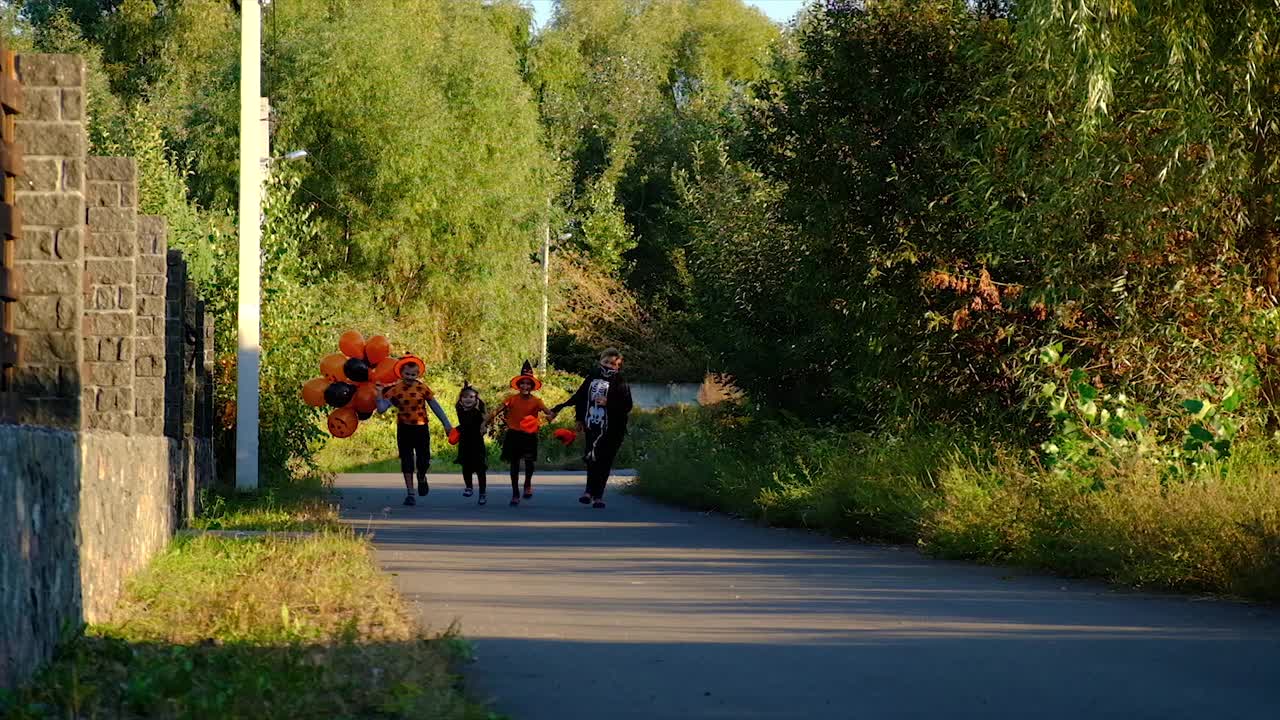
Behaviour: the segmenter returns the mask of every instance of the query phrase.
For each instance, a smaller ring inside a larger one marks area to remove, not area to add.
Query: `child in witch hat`
[[[517,392],[508,396],[499,408],[490,415],[490,421],[499,414],[505,415],[506,431],[503,443],[502,458],[510,463],[510,474],[513,496],[510,502],[511,506],[518,506],[521,499],[518,482],[520,461],[524,461],[525,475],[523,498],[528,499],[533,496],[532,479],[538,446],[539,415],[544,415],[553,421],[555,416],[533,392],[542,388],[542,383],[534,374],[531,364],[526,360],[519,375],[512,378],[510,384]]]
[[[443,425],[447,434],[454,429],[430,388],[418,379],[425,371],[425,362],[412,355],[407,355],[396,362],[395,371],[401,382],[382,388],[381,394],[383,399],[379,404],[379,411],[385,410],[393,404],[397,409],[397,441],[402,471],[407,492],[403,505],[415,505],[413,479],[416,472],[418,496],[426,496],[430,490],[427,475],[430,464],[430,439],[426,413],[428,406]]]

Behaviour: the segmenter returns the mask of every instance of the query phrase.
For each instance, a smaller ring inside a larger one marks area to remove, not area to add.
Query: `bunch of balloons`
[[[302,386],[302,399],[312,407],[332,406],[334,410],[328,416],[328,428],[333,437],[344,438],[353,435],[361,420],[368,419],[376,409],[379,395],[376,383],[389,384],[395,383],[395,359],[391,357],[389,342],[385,336],[377,335],[365,340],[361,333],[351,329],[341,335],[338,352],[327,355],[320,361],[321,376],[308,381]]]

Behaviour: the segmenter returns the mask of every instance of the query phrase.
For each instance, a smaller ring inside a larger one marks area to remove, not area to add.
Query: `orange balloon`
[[[355,432],[359,424],[359,418],[355,409],[349,405],[333,411],[328,417],[327,424],[331,435],[338,438],[348,438]]]
[[[321,373],[332,381],[341,381],[345,382],[347,379],[344,373],[343,367],[347,359],[347,357],[341,353],[332,353],[323,357],[320,363],[320,367]]]
[[[385,384],[394,384],[398,379],[395,369],[396,362],[395,358],[388,357],[379,362],[370,374],[372,380]]]
[[[375,411],[377,407],[378,391],[372,382],[358,384],[350,405],[358,412],[368,413]]]
[[[302,398],[307,405],[314,407],[320,407],[325,405],[324,393],[330,384],[330,380],[324,377],[319,377],[308,381],[302,386]]]
[[[529,433],[533,433],[538,431],[540,424],[537,417],[531,415],[523,417],[519,424],[522,431]]]
[[[364,346],[365,358],[371,365],[377,365],[390,356],[390,347],[388,339],[382,335],[377,335],[370,338],[366,341]]]
[[[364,358],[365,342],[362,334],[354,330],[349,330],[340,336],[339,347],[343,354],[350,358]]]

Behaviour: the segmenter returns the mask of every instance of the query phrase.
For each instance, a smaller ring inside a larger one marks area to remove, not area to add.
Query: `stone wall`
[[[76,625],[82,618],[82,597],[79,547],[80,461],[78,433],[67,430],[17,426],[0,426],[0,510],[0,639],[0,688],[15,686],[53,652],[63,627]]]
[[[80,439],[80,489],[83,496],[79,511],[81,578],[84,619],[89,622],[105,619],[117,600],[126,578],[144,565],[166,545],[178,525],[172,506],[173,463],[181,456],[181,442],[161,437],[136,436],[130,437],[115,433],[84,433]]]
[[[176,527],[195,513],[196,482],[213,482],[212,452],[204,452],[212,426],[198,438],[196,416],[206,407],[211,422],[211,325],[194,296],[181,255],[168,249],[166,221],[137,214],[136,164],[129,158],[86,158],[83,107],[84,64],[75,56],[38,55],[19,58],[18,70],[27,92],[26,110],[16,128],[27,149],[27,174],[19,179],[14,203],[26,221],[15,243],[15,266],[25,275],[24,292],[14,303],[15,330],[25,352],[13,369],[14,382],[0,397],[0,688],[25,680],[50,655],[62,629],[104,617],[117,600],[124,580],[164,547]],[[172,407],[177,412],[171,428],[167,416]]]

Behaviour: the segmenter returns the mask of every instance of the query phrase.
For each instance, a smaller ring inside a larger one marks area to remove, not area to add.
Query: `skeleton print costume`
[[[568,406],[574,406],[576,419],[586,430],[584,458],[587,468],[587,480],[586,495],[595,500],[602,499],[615,457],[626,433],[629,414],[633,405],[630,389],[621,373],[599,364],[587,377],[569,400],[555,408],[556,412]]]

